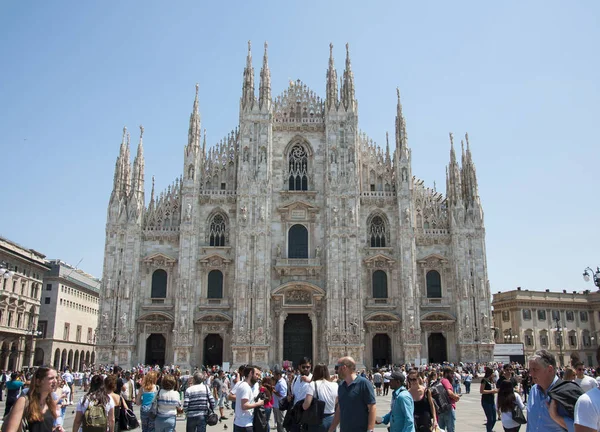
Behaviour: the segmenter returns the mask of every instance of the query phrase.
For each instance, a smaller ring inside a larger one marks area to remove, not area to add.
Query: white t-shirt
[[[86,410],[89,404],[89,399],[84,396],[81,399],[77,405],[76,411],[78,412],[85,413]],[[109,401],[105,406],[107,416],[107,418],[111,409],[114,409],[115,405],[113,400],[109,395]]]
[[[594,388],[581,396],[580,396],[576,403],[575,407],[574,424],[584,426],[600,432],[600,388]]]
[[[231,389],[230,392],[231,394],[236,395],[236,401],[237,399],[237,395],[236,393],[242,381],[237,381]]]
[[[66,383],[62,388],[63,397],[66,402],[68,402],[70,399],[70,395],[71,391],[69,386]]]
[[[338,384],[334,382],[330,382],[325,380],[320,380],[310,384],[307,390],[306,395],[310,395],[314,397],[315,383],[317,387],[318,399],[326,402],[325,403],[324,414],[333,414],[335,411],[335,403],[338,393]]]
[[[384,383],[389,383],[390,381],[391,376],[391,372],[385,372],[383,376],[384,380]]]
[[[512,411],[501,412],[501,422],[503,427],[507,429],[515,428],[521,425],[512,419]],[[515,392],[516,404],[524,411],[525,407],[519,394]]]
[[[234,425],[241,427],[248,427],[252,426],[253,422],[253,415],[254,409],[244,410],[242,408],[243,403],[242,400],[245,399],[252,403],[254,402],[254,397],[252,389],[248,383],[244,381],[239,382],[241,383],[236,384],[236,389],[235,396],[236,394],[235,414]]]
[[[302,380],[302,375],[297,377],[293,383],[292,389],[292,393],[294,397],[294,404],[298,403],[304,399],[307,393],[307,389],[311,386],[311,382],[306,382]],[[308,375],[309,380],[312,380],[312,374]]]
[[[597,388],[598,388],[598,382],[593,378],[589,376],[585,375],[584,376],[584,377],[580,379],[579,378],[575,378],[575,382],[581,387],[584,392],[587,392],[592,389]]]

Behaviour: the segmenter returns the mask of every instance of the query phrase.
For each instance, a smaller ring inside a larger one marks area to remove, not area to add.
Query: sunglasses
[[[339,369],[340,368],[345,365],[341,364],[337,364],[336,363],[335,368],[336,373]]]
[[[311,366],[309,365],[302,365],[301,368],[304,369],[311,369]]]

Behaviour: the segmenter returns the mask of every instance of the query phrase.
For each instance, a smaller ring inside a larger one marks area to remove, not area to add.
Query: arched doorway
[[[382,367],[392,363],[391,358],[391,344],[390,337],[386,334],[376,334],[373,338],[372,345],[372,349],[373,361],[372,365],[375,367],[377,366]]]
[[[79,355],[80,355],[78,350],[76,350],[74,356],[73,363],[72,367],[73,371],[79,371]]]
[[[44,350],[37,346],[34,352],[34,360],[33,365],[36,366],[42,366],[44,363]]]
[[[61,363],[60,368],[61,372],[64,372],[67,362],[67,353],[66,349],[63,349],[61,356]]]
[[[221,366],[223,361],[223,340],[219,334],[210,334],[205,337],[204,341],[203,354],[203,365],[212,366],[217,365]]]
[[[55,350],[54,357],[54,361],[53,365],[56,370],[59,370],[60,368],[60,358],[61,354],[59,349],[58,348]]]
[[[146,345],[146,352],[145,363],[148,365],[156,365],[163,366],[165,363],[166,339],[162,334],[153,333],[147,338]]]
[[[9,355],[9,343],[5,341],[5,342],[2,343],[2,345],[0,353],[0,367],[4,369],[6,366],[7,359]]]
[[[90,352],[88,351],[86,352],[85,361],[86,365],[89,366],[90,364]]]
[[[299,360],[303,357],[307,357],[312,359],[313,353],[312,322],[307,314],[289,314],[284,324],[283,351],[283,360],[288,360],[292,361],[294,365],[297,365]]]
[[[16,343],[13,343],[10,352],[8,364],[8,370],[16,371],[17,367],[18,351],[18,347]]]
[[[448,360],[447,355],[447,344],[445,336],[441,333],[431,333],[428,337],[428,349],[429,363],[441,363]]]

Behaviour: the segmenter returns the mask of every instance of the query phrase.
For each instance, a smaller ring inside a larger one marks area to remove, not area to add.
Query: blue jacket
[[[414,419],[414,403],[410,394],[405,387],[400,387],[392,393],[391,411],[383,417],[382,423],[386,424],[390,423],[390,432],[415,432]]]

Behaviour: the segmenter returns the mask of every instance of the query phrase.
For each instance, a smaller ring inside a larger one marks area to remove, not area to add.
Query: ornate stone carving
[[[307,305],[311,304],[311,294],[310,292],[298,289],[293,289],[285,292],[285,304],[292,305]]]

